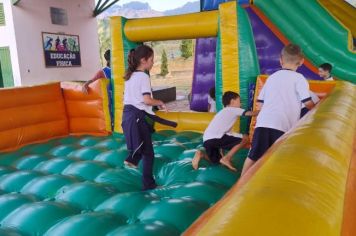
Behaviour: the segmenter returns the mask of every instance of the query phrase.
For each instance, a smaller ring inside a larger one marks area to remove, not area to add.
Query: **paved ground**
[[[189,108],[189,102],[187,98],[183,99],[185,100],[178,100],[171,102],[170,102],[166,104],[169,111],[192,111]]]

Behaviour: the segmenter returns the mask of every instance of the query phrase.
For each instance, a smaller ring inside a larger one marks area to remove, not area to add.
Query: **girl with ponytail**
[[[128,66],[124,78],[125,82],[124,95],[124,105],[122,121],[122,126],[129,154],[124,163],[129,167],[137,168],[138,164],[141,159],[143,160],[143,190],[154,189],[156,185],[153,175],[154,150],[153,149],[151,134],[152,128],[147,121],[147,117],[152,118],[158,118],[152,111],[152,106],[157,106],[165,110],[166,108],[164,103],[160,100],[152,98],[150,80],[150,76],[145,72],[149,72],[153,65],[154,55],[152,48],[146,45],[139,45],[136,49],[132,49],[128,56]]]

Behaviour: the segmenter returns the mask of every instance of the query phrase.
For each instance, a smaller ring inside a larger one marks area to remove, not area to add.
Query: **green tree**
[[[161,57],[161,68],[160,68],[161,70],[160,75],[165,77],[169,72],[168,69],[168,63],[166,51],[163,49]]]
[[[98,19],[98,29],[100,48],[100,54],[102,63],[105,67],[106,63],[106,62],[103,57],[104,52],[108,49],[111,49],[110,27],[110,23],[108,19]]]
[[[187,39],[189,40],[182,40],[181,42],[180,49],[181,53],[181,57],[184,57],[182,58],[187,59],[192,56],[193,52],[193,43],[191,39]]]

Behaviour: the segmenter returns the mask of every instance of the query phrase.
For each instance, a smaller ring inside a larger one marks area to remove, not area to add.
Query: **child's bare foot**
[[[137,168],[139,167],[130,162],[126,161],[124,161],[124,164],[129,167],[133,168]]]
[[[227,160],[228,158],[227,159],[225,155],[224,157],[220,159],[220,163],[229,169],[235,172],[238,170],[232,165],[233,164],[229,161],[231,160]]]
[[[199,166],[199,163],[202,157],[202,151],[198,150],[195,153],[194,158],[192,160],[192,165],[193,169],[197,170]]]

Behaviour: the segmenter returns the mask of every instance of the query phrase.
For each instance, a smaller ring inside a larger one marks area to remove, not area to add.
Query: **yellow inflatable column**
[[[100,82],[100,88],[102,96],[103,107],[103,111],[105,119],[105,121],[106,131],[111,132],[112,132],[111,123],[112,122],[111,119],[109,107],[109,100],[108,89],[109,81],[106,79],[101,79]]]
[[[239,57],[238,36],[238,32],[237,5],[236,1],[232,1],[219,5],[219,26],[221,58],[221,70],[222,88],[222,92],[221,96],[227,91],[240,92],[239,83]],[[235,124],[235,131],[239,131],[240,124],[239,119]]]
[[[113,82],[114,112],[114,132],[122,132],[121,124],[122,116],[123,104],[123,100],[124,82],[123,78],[125,71],[125,58],[123,40],[123,17],[112,17],[110,22],[111,26],[112,43],[111,62]]]
[[[236,2],[232,1],[224,4],[221,4],[219,8],[220,24],[221,47],[222,67],[223,92],[230,91],[239,92],[239,68],[238,61],[239,57],[238,44],[237,8]]]
[[[124,79],[123,79],[127,65],[127,61],[126,59],[130,49],[134,48],[138,45],[132,42],[127,39],[124,33],[124,27],[126,23],[127,19],[120,17],[112,17],[110,22],[111,26],[112,50],[111,60],[112,72],[112,77],[114,104],[114,132],[118,132],[122,133],[121,121],[122,121],[123,102],[124,86]]]

